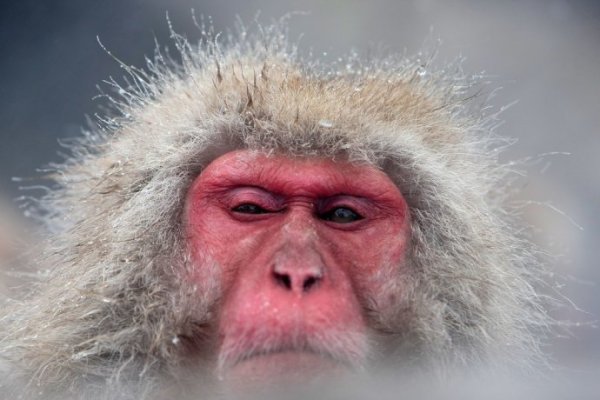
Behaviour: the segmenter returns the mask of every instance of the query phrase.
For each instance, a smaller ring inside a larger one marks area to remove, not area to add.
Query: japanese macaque
[[[260,35],[241,35],[223,43],[208,34],[196,47],[174,34],[182,58],[179,64],[158,52],[145,71],[122,64],[129,76],[124,87],[113,82],[116,92],[105,94],[116,109],[73,146],[73,157],[56,170],[56,188],[40,202],[49,237],[34,262],[45,273],[26,295],[13,297],[3,308],[0,346],[5,390],[33,397],[180,398],[187,393],[221,393],[379,371],[402,374],[423,371],[441,377],[464,368],[527,370],[538,363],[546,319],[536,287],[538,264],[533,249],[516,228],[506,203],[510,170],[497,160],[499,144],[490,131],[495,122],[470,105],[473,84],[457,70],[435,69],[422,59],[392,58],[362,62],[354,58],[330,65],[301,59],[277,29],[263,29]]]

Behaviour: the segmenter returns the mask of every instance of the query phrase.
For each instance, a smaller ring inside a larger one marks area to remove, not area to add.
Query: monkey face
[[[229,152],[212,162],[194,182],[188,195],[186,209],[186,228],[195,264],[190,280],[206,280],[203,261],[208,255],[219,267],[219,285],[222,289],[218,323],[217,371],[226,379],[244,382],[278,380],[282,377],[321,375],[325,372],[351,370],[361,366],[369,358],[368,328],[363,305],[366,300],[376,296],[382,285],[383,269],[395,269],[403,260],[409,229],[407,205],[398,189],[383,172],[371,166],[321,159],[291,158],[283,155],[269,156],[248,150]]]

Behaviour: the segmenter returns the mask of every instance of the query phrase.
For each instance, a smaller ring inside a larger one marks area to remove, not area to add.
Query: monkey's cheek
[[[350,368],[346,365],[331,358],[312,353],[290,351],[256,356],[240,362],[226,371],[223,377],[226,384],[235,391],[242,390],[258,390],[284,388],[289,385],[298,386],[344,376],[351,372]]]

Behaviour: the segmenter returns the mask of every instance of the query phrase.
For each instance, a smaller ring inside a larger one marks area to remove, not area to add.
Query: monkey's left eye
[[[349,208],[343,207],[338,207],[324,213],[320,215],[321,219],[337,223],[349,223],[363,219],[361,215]]]
[[[245,203],[232,208],[232,211],[247,214],[263,214],[268,212],[268,211],[261,207],[255,204],[249,203]]]

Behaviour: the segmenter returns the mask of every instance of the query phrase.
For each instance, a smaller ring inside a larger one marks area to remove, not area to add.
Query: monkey
[[[541,348],[550,323],[538,288],[540,261],[509,206],[511,168],[497,158],[503,143],[493,132],[494,119],[474,104],[474,83],[456,66],[437,68],[424,56],[360,60],[354,56],[330,64],[300,54],[281,27],[273,26],[223,39],[209,31],[196,46],[172,31],[180,59],[175,60],[159,48],[144,70],[120,62],[127,75],[123,84],[110,80],[111,91],[101,92],[112,107],[71,149],[72,155],[55,170],[55,186],[37,206],[48,236],[31,262],[49,272],[24,294],[11,296],[1,311],[0,364],[3,388],[28,398],[179,398],[190,390],[219,393],[284,382],[299,383],[328,376],[347,376],[358,371],[421,372],[442,377],[462,368],[530,371],[545,361]]]

